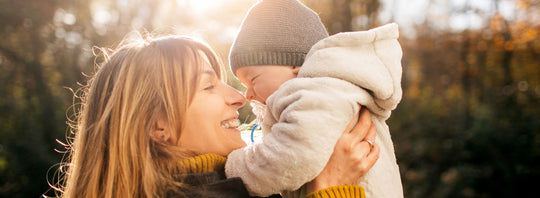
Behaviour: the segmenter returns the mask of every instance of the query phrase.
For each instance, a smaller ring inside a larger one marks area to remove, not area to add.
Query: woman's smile
[[[240,124],[239,120],[237,118],[233,118],[233,119],[226,120],[221,122],[221,127],[225,129],[237,129],[237,128]]]

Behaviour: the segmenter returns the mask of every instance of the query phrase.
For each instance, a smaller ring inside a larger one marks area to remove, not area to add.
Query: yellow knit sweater
[[[184,168],[187,173],[195,173],[216,172],[220,172],[224,171],[224,168],[227,158],[216,154],[206,154],[184,159],[179,161],[179,165]],[[317,191],[310,194],[305,198],[365,198],[364,190],[361,186],[353,185],[343,185],[341,186],[336,186]]]

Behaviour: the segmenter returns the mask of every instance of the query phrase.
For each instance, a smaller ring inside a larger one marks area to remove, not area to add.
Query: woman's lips
[[[240,124],[239,120],[236,118],[227,120],[221,122],[221,127],[225,129],[233,128],[237,128]]]

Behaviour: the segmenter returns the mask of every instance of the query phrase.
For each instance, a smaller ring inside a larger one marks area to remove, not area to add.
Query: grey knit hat
[[[239,32],[231,48],[229,58],[231,70],[235,73],[238,68],[253,65],[283,65],[300,66],[303,64],[305,56],[313,45],[321,39],[328,37],[327,31],[316,13],[296,0],[262,0],[251,7],[243,21]]]

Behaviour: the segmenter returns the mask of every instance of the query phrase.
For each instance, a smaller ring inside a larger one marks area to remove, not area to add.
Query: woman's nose
[[[239,108],[246,104],[246,99],[239,91],[228,85],[227,86],[229,90],[230,96],[228,97],[228,101],[229,105],[237,106],[235,107]]]

